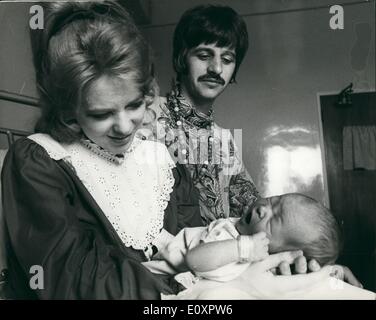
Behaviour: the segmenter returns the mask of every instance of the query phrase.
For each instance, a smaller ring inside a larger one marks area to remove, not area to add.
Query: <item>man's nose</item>
[[[222,62],[220,58],[213,57],[215,58],[211,59],[210,63],[208,67],[209,74],[210,73],[221,74],[223,69],[222,66]]]

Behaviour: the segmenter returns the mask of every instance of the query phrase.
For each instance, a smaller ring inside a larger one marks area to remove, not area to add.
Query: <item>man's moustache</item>
[[[216,82],[222,85],[225,85],[225,80],[220,77],[216,77],[205,75],[206,76],[202,76],[198,78],[198,81],[211,81]]]

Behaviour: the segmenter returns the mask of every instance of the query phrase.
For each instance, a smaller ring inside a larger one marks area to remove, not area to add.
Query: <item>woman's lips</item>
[[[109,136],[110,139],[114,142],[118,144],[124,144],[128,143],[131,137],[131,135],[127,135],[129,136],[119,137],[115,137]]]

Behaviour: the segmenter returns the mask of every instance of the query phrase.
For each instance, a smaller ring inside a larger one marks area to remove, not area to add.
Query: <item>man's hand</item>
[[[312,259],[308,263],[305,257],[303,255],[296,257],[293,263],[294,267],[294,274],[304,274],[308,272],[315,272],[320,270],[321,268],[319,264],[316,260]],[[331,275],[352,285],[363,289],[362,285],[347,266],[336,265],[331,267],[333,267],[335,271]],[[288,275],[292,274],[289,261],[284,261],[279,264],[277,269],[275,268],[271,270],[274,274]]]
[[[336,278],[346,282],[356,287],[363,288],[363,286],[354,275],[348,267],[339,265],[334,265],[333,268],[331,275],[332,276]]]
[[[303,256],[303,251],[291,251],[289,252],[283,252],[271,255],[267,258],[259,262],[250,265],[247,270],[240,275],[237,279],[233,280],[235,285],[243,291],[248,293],[253,297],[262,299],[287,298],[291,296],[299,296],[298,292],[302,291],[303,292],[323,279],[329,276],[333,266],[328,266],[321,268],[318,272],[314,272],[306,274],[300,274],[288,276],[280,275],[274,275],[270,270],[279,266],[282,262],[289,265],[294,263],[296,259]]]
[[[303,255],[298,257],[292,262],[294,272],[291,271],[290,265],[291,264],[286,261],[281,262],[276,269],[270,270],[275,274],[285,275],[298,274],[304,274],[308,272],[315,272],[320,270],[321,268],[317,261],[313,259],[311,260],[307,263],[306,259]]]

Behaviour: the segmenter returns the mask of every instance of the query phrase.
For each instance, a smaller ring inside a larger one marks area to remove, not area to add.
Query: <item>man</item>
[[[166,98],[159,97],[151,108],[157,121],[144,120],[146,130],[140,130],[141,135],[147,136],[151,133],[159,140],[164,142],[175,160],[185,165],[190,173],[194,184],[200,194],[200,209],[202,218],[205,225],[218,218],[239,217],[248,210],[259,194],[250,176],[244,166],[239,152],[235,145],[233,137],[213,122],[213,106],[216,99],[230,83],[234,83],[236,75],[248,48],[248,34],[245,22],[232,8],[224,6],[200,5],[185,12],[176,26],[173,42],[173,65],[177,76],[176,83]],[[315,260],[307,262],[304,256],[300,256],[295,259],[295,273],[306,273],[308,269],[314,272],[320,268]],[[347,267],[342,267],[343,276],[351,285],[362,286]],[[291,274],[289,263],[285,261],[279,264],[279,271],[286,275]]]
[[[248,35],[246,25],[240,16],[231,8],[222,6],[202,5],[187,11],[182,17],[175,30],[173,42],[173,59],[174,69],[177,75],[176,84],[166,98],[159,98],[152,108],[156,114],[157,120],[152,128],[154,135],[165,143],[174,159],[185,165],[189,171],[193,181],[200,194],[200,208],[202,217],[205,225],[218,218],[225,218],[231,216],[238,217],[258,198],[258,193],[252,180],[245,168],[233,137],[228,130],[221,129],[213,120],[213,106],[217,98],[226,88],[229,84],[235,82],[235,77],[248,48]]]

